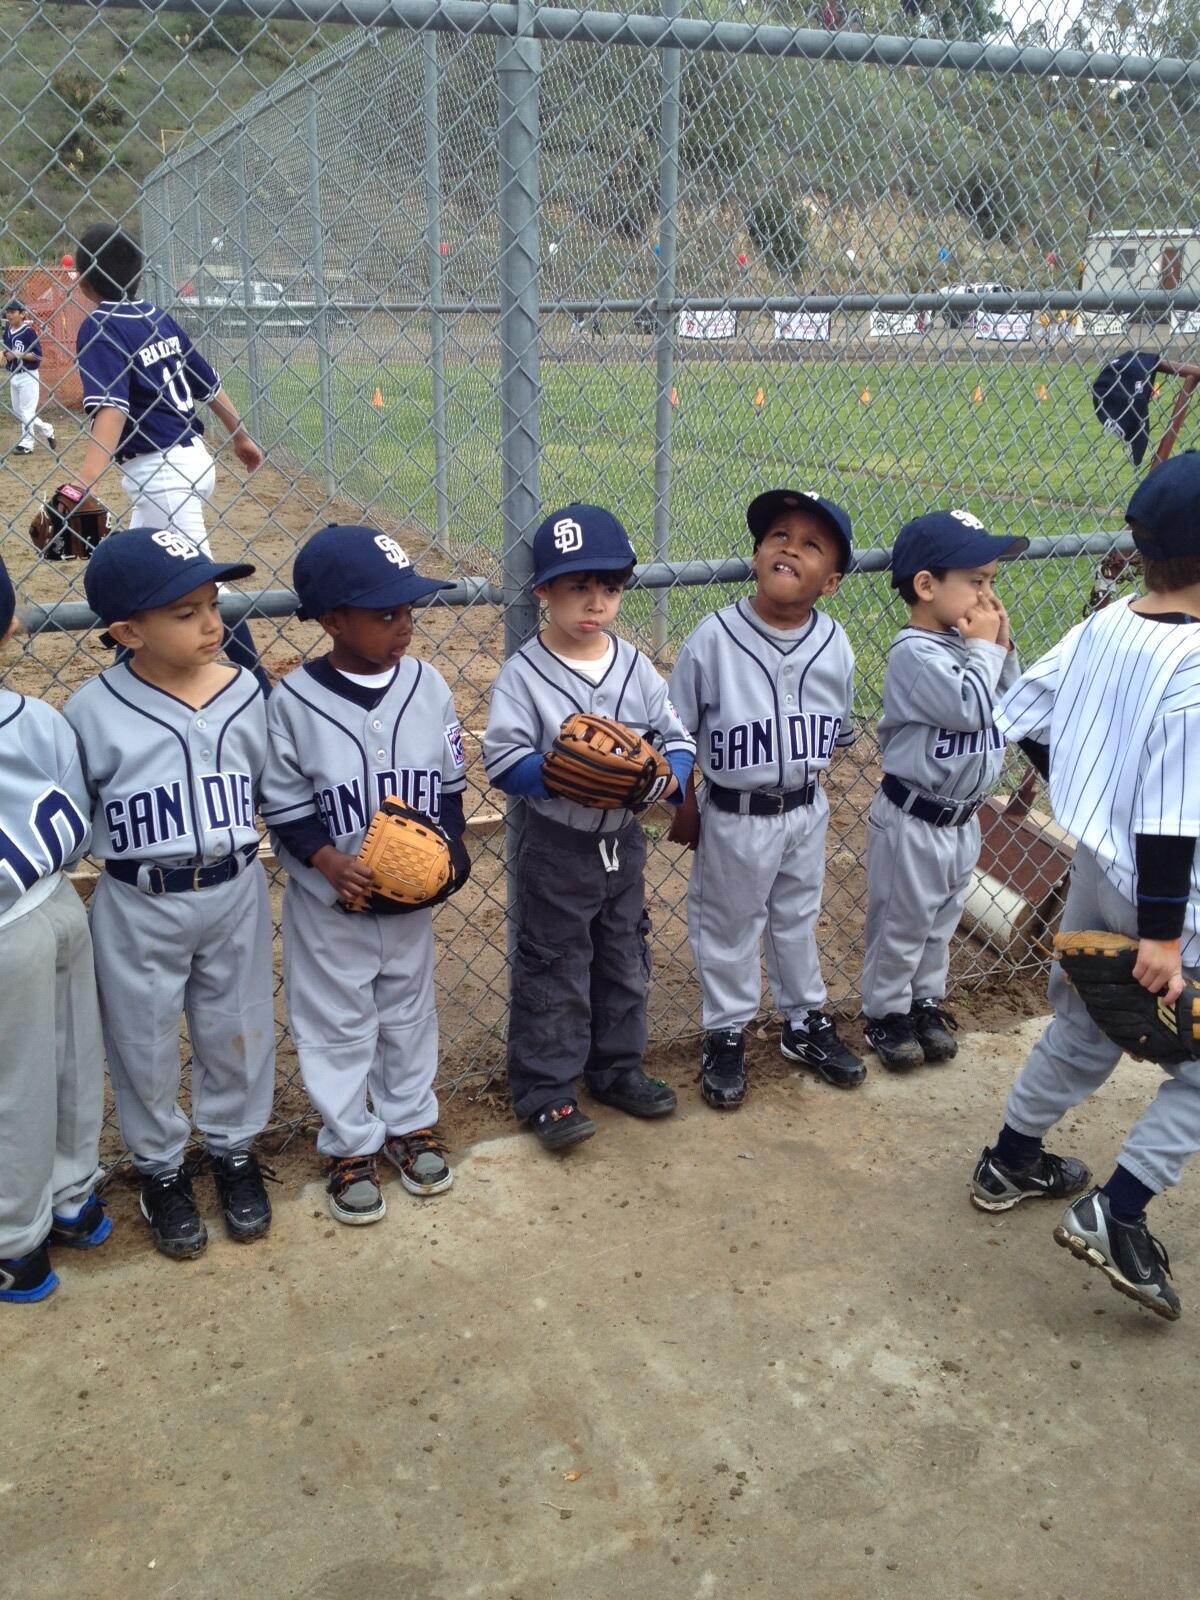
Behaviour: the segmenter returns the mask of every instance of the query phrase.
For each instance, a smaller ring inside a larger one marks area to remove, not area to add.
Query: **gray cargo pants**
[[[644,907],[645,838],[637,821],[608,834],[583,833],[527,810],[517,862],[516,950],[512,969],[507,1068],[516,1117],[523,1120],[574,1095],[573,1084],[583,1073],[592,1084],[603,1088],[619,1074],[640,1065],[646,1042],[646,993],[649,974],[649,919]]]

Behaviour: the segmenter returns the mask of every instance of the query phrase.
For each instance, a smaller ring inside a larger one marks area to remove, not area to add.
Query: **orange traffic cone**
[[[678,392],[677,388],[672,387],[670,394],[670,403],[672,407],[678,407],[679,401]]]
[[[759,387],[754,395],[752,403],[756,408],[761,408],[765,403],[765,393],[763,388]]]
[[[864,405],[870,405],[872,397],[869,387],[864,387],[860,393],[859,398],[859,402]]]
[[[381,388],[377,386],[374,393],[372,403],[374,407],[383,409],[384,401]]]
[[[1048,397],[1047,389],[1044,384],[1038,386],[1037,393],[1037,401],[1041,403],[1046,401]]]
[[[972,403],[977,404],[981,403],[983,396],[982,386],[977,384],[971,395]]]

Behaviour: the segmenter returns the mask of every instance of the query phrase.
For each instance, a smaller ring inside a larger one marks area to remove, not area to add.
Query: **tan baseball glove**
[[[601,809],[643,809],[661,796],[672,780],[671,768],[662,754],[648,739],[618,721],[586,713],[574,713],[566,718],[543,764],[543,780],[552,794],[585,806]]]
[[[32,542],[46,560],[59,561],[80,559],[87,560],[97,545],[111,531],[109,512],[99,501],[75,484],[65,483],[57,488],[41,506],[30,525],[29,534]]]
[[[1096,1025],[1130,1056],[1170,1066],[1200,1056],[1200,990],[1189,981],[1177,1001],[1170,1004],[1141,985],[1133,976],[1139,941],[1115,933],[1099,931],[1059,932],[1053,941],[1056,956]]]
[[[434,821],[397,798],[388,797],[373,816],[356,859],[372,873],[373,891],[349,909],[385,914],[408,913],[439,904],[461,887],[469,873],[469,861],[460,842],[455,848]]]

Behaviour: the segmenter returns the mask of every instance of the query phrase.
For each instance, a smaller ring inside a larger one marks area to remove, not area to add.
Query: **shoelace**
[[[358,1181],[364,1180],[377,1185],[377,1164],[375,1155],[372,1154],[341,1158],[334,1158],[329,1169],[330,1184],[340,1193]]]
[[[807,1014],[806,1021],[806,1032],[811,1036],[827,1033],[833,1033],[835,1029],[833,1019],[823,1012],[811,1009]]]
[[[426,1152],[440,1155],[448,1154],[449,1146],[443,1142],[432,1128],[420,1128],[405,1134],[396,1136],[394,1141],[405,1147],[408,1156],[413,1159]]]
[[[941,1025],[953,1031],[959,1031],[959,1025],[955,1015],[937,1004],[928,1004],[919,1002],[914,1008],[919,1014],[931,1017]]]
[[[154,1177],[148,1185],[156,1206],[162,1211],[162,1219],[165,1224],[172,1223],[182,1211],[190,1216],[195,1212],[195,1202],[188,1183],[183,1173],[176,1173],[166,1177]]]
[[[251,1154],[246,1161],[232,1170],[228,1167],[213,1160],[212,1165],[214,1178],[222,1184],[232,1198],[246,1185],[259,1178],[276,1183],[280,1182],[275,1169],[255,1156]]]

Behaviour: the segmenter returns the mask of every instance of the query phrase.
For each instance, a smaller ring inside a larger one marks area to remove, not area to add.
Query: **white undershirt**
[[[611,666],[615,655],[615,644],[611,638],[606,641],[606,648],[603,655],[594,659],[581,659],[565,656],[557,652],[551,651],[553,655],[571,669],[579,673],[594,684],[599,684]]]
[[[342,676],[355,685],[370,689],[382,688],[390,683],[394,675],[394,667],[379,673],[365,674],[356,674],[347,672],[342,669],[335,669]]]

